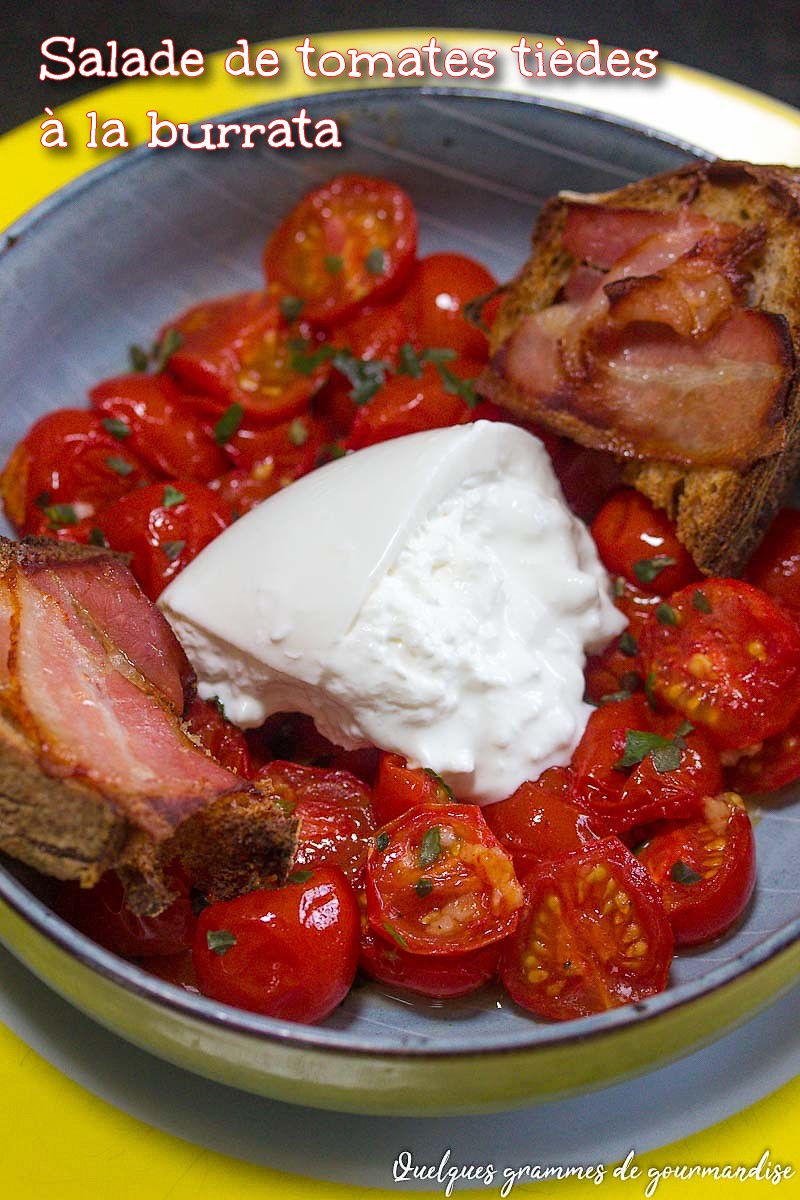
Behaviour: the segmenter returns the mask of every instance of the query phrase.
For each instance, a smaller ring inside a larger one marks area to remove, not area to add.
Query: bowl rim
[[[540,1047],[557,1048],[594,1040],[655,1019],[671,1011],[683,1008],[762,968],[800,939],[800,916],[706,974],[637,1003],[560,1024],[535,1021],[487,1042],[485,1034],[477,1045],[440,1044],[422,1039],[413,1045],[378,1044],[342,1029],[300,1025],[240,1010],[181,990],[106,950],[67,924],[0,862],[0,901],[56,948],[117,987],[199,1023],[223,1028],[226,1032],[334,1055],[358,1055],[397,1060],[466,1058],[532,1052]],[[706,151],[648,126],[581,106],[514,92],[467,87],[405,85],[336,91],[339,104],[397,101],[400,96],[449,98],[525,104],[616,128],[665,144],[699,160],[713,157]],[[117,174],[150,159],[158,152],[142,143],[89,170],[45,198],[5,229],[0,264],[21,237],[28,237],[42,221]],[[233,117],[296,109],[297,104],[326,102],[331,97],[300,96],[238,108],[218,116]]]

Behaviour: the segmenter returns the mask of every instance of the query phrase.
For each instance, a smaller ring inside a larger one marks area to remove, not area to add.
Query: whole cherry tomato
[[[210,481],[209,485],[236,515],[241,515],[316,467],[323,444],[323,430],[319,421],[306,413],[270,428],[241,426],[225,445],[225,451],[237,466]]]
[[[784,509],[777,515],[760,546],[748,564],[746,576],[749,581],[763,590],[795,613],[800,615],[800,510]]]
[[[658,510],[640,493],[632,489],[622,489],[608,499],[592,523],[591,531],[603,563],[611,573],[622,576],[628,583],[647,593],[667,595],[701,577],[688,552],[678,540],[673,525],[662,511]]]
[[[655,619],[641,631],[639,647],[643,673],[651,680],[651,690],[659,699],[704,729],[721,749],[744,748],[785,729],[800,708],[800,634],[796,624],[764,592],[739,580],[714,578],[682,589],[656,610]]]
[[[663,822],[653,827],[635,853],[659,888],[673,930],[676,946],[700,944],[720,936],[739,918],[752,895],[756,877],[755,844],[749,816],[738,796],[728,793],[704,799],[701,814],[688,821]]]
[[[200,991],[216,1001],[288,1021],[310,1023],[322,1020],[344,999],[355,977],[359,952],[359,910],[355,895],[339,868],[329,866],[298,872],[298,881],[273,889],[258,890],[231,900],[210,905],[200,914],[193,946],[193,957]]]
[[[366,920],[363,924],[359,966],[360,971],[369,978],[387,986],[400,988],[418,995],[441,999],[466,995],[485,985],[496,975],[503,942],[497,942],[460,954],[430,955],[412,954],[404,950],[394,941],[390,942],[377,935]]]
[[[414,954],[453,954],[473,950],[506,937],[515,927],[523,897],[511,861],[475,806],[427,804],[413,808],[378,831],[371,846],[367,866],[367,913],[375,933]]]
[[[524,878],[525,907],[517,930],[505,947],[500,967],[501,980],[516,1003],[540,1016],[554,1020],[564,1020],[591,1015],[656,994],[665,988],[672,958],[673,937],[658,890],[645,869],[616,838],[609,838],[569,855],[540,865]]]
[[[176,868],[169,874],[169,882],[177,896],[168,907],[155,916],[140,916],[132,912],[126,904],[123,886],[116,872],[106,872],[93,888],[84,888],[72,881],[62,884],[54,906],[57,913],[70,924],[108,950],[125,957],[173,955],[190,948],[197,922],[191,907],[189,884],[183,872]]]
[[[400,374],[390,377],[371,400],[358,409],[346,445],[347,450],[355,450],[393,438],[416,432],[466,423],[472,419],[469,405],[443,378],[438,368],[432,363],[426,363],[418,377],[408,374]],[[475,363],[448,363],[445,368],[460,379],[468,379],[477,375],[479,368]]]
[[[377,823],[383,825],[395,819],[409,809],[421,804],[432,803],[452,803],[454,799],[452,792],[436,773],[424,768],[408,768],[404,757],[382,751],[379,761],[373,796],[373,806]]]
[[[508,852],[520,877],[540,862],[577,850],[596,839],[603,823],[587,816],[570,803],[571,780],[568,768],[554,767],[546,771],[535,782],[525,782],[506,800],[483,807],[482,813],[489,826]]]
[[[341,175],[306,195],[292,210],[268,240],[263,256],[267,280],[281,289],[286,298],[299,302],[304,319],[328,325],[350,317],[359,305],[378,302],[399,288],[409,275],[416,255],[417,223],[412,201],[405,191],[391,181],[356,175]]]
[[[418,262],[404,297],[404,304],[409,325],[414,329],[417,343],[423,347],[443,347],[455,350],[459,356],[484,362],[488,355],[488,342],[485,334],[464,315],[464,304],[494,290],[497,283],[488,270],[476,261],[460,254],[438,253],[422,259]]]
[[[141,587],[152,600],[156,600],[164,588],[201,550],[230,524],[231,515],[226,505],[206,486],[187,480],[179,480],[172,483],[151,485],[131,493],[106,509],[97,518],[96,524],[110,548],[132,554],[131,567]]]

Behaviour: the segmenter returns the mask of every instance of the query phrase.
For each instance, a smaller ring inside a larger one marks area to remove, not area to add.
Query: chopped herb
[[[358,358],[345,350],[337,350],[334,355],[332,361],[334,368],[344,375],[351,384],[350,397],[356,404],[360,406],[370,401],[385,381],[388,368],[388,364],[380,360],[369,360]]]
[[[326,255],[323,260],[325,270],[332,275],[340,274],[344,267],[344,261],[342,257],[338,255]]]
[[[185,540],[177,540],[161,543],[161,547],[165,555],[169,561],[173,561],[177,559],[186,545]]]
[[[388,922],[384,921],[383,923],[383,927],[386,932],[402,949],[406,950],[408,949],[408,945],[404,937]]]
[[[134,465],[127,460],[117,456],[112,456],[105,459],[106,466],[120,476],[125,477],[131,474],[135,470]]]
[[[433,779],[440,788],[445,792],[447,799],[451,802],[455,802],[455,796],[451,788],[439,774],[430,768],[423,768],[423,772]]]
[[[654,711],[657,709],[657,698],[655,692],[656,675],[654,671],[650,671],[646,677],[644,687],[647,700],[650,708]]]
[[[618,642],[619,649],[622,654],[629,657],[635,657],[638,653],[638,643],[627,630],[620,635]]]
[[[473,298],[462,306],[462,314],[468,322],[483,332],[488,334],[488,327],[483,319],[483,311],[489,301],[506,290],[506,285],[500,285],[486,293]]]
[[[365,261],[365,266],[368,273],[375,276],[381,276],[385,274],[386,268],[386,259],[384,251],[379,247],[373,247],[366,256]]]
[[[407,375],[413,378],[418,378],[422,375],[423,365],[420,357],[414,348],[410,343],[404,343],[400,348],[398,355],[398,361],[397,374]]]
[[[425,868],[431,865],[438,859],[442,852],[441,839],[441,832],[439,826],[433,826],[427,830],[422,839],[418,859],[418,864],[421,868]]]
[[[304,339],[293,339],[288,344],[292,351],[290,365],[292,369],[305,376],[310,376],[325,362],[332,358],[341,351],[334,346],[328,343],[322,345],[315,350],[310,349],[310,343]]]
[[[206,933],[206,941],[208,949],[220,956],[224,955],[231,948],[236,945],[237,939],[230,931],[223,930],[208,930]]]
[[[149,366],[149,356],[146,350],[139,345],[134,344],[129,347],[129,359],[132,369],[136,373],[146,373]]]
[[[675,609],[666,602],[662,602],[655,608],[655,617],[662,625],[677,626],[679,623],[679,618]]]
[[[112,417],[102,418],[101,423],[105,430],[115,438],[119,440],[123,440],[130,436],[132,431],[129,425],[123,421]]]
[[[44,491],[37,496],[34,502],[36,507],[43,511],[47,509],[51,504],[52,497],[49,492]]]
[[[693,592],[692,599],[692,604],[695,610],[706,614],[711,613],[712,607],[710,602],[705,594],[701,590],[697,589]]]
[[[307,882],[313,877],[313,870],[297,870],[288,875],[287,882],[294,884],[303,884]]]
[[[641,690],[644,682],[638,672],[634,671],[624,672],[620,679],[620,684],[622,688],[632,693]]]
[[[305,444],[309,435],[307,427],[301,417],[296,417],[290,424],[288,430],[288,437],[290,442],[295,446],[299,447]]]
[[[681,752],[685,747],[684,736],[694,728],[687,722],[682,722],[671,739],[648,731],[630,730],[626,732],[625,750],[622,756],[614,765],[615,770],[625,771],[642,762],[647,755],[651,756],[656,771],[661,774],[680,768]]]
[[[177,329],[169,328],[165,332],[161,340],[154,345],[151,357],[154,373],[158,374],[164,371],[170,358],[180,347],[183,343],[183,336]]]
[[[673,865],[670,872],[670,878],[674,882],[688,886],[702,881],[703,876],[699,873],[680,860],[678,860]]]
[[[216,443],[221,446],[230,440],[238,430],[242,422],[244,411],[242,406],[234,402],[220,417],[214,425],[213,430]]]
[[[421,899],[431,894],[433,887],[433,881],[428,877],[422,877],[414,884],[414,890]]]
[[[108,543],[102,530],[98,527],[93,527],[90,531],[88,538],[88,544],[97,547],[104,548],[108,548]]]
[[[382,853],[387,849],[390,843],[390,838],[389,834],[385,832],[381,832],[375,837],[375,842],[377,850]]]
[[[440,375],[446,391],[459,396],[470,409],[477,407],[479,399],[474,386],[474,380],[463,379],[453,373],[444,362],[434,361]]]
[[[289,322],[295,321],[299,317],[305,306],[305,301],[299,297],[293,296],[284,296],[279,301],[279,309],[282,316]]]
[[[167,508],[172,507],[186,500],[186,495],[177,489],[172,484],[167,484],[164,489],[162,500],[163,506]]]
[[[214,695],[206,702],[211,706],[216,709],[219,714],[224,718],[226,718],[225,708],[223,703],[218,695]]]
[[[327,462],[343,457],[347,454],[344,447],[341,443],[335,442],[322,447],[317,458],[317,466],[323,465]]]
[[[633,572],[638,580],[643,583],[652,583],[665,568],[676,564],[676,559],[666,555],[658,555],[653,557],[636,561],[633,566]]]
[[[607,704],[626,700],[630,699],[633,693],[627,689],[605,694],[601,696],[596,706],[601,707]]]
[[[65,527],[77,525],[79,521],[76,511],[72,505],[63,503],[46,506],[44,512],[52,529],[57,529]]]

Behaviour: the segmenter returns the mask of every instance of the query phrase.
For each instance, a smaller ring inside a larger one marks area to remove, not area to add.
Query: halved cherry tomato
[[[104,417],[104,428],[116,430],[115,435],[155,471],[168,478],[180,477],[205,482],[226,469],[228,461],[224,452],[198,417],[191,397],[182,392],[173,379],[166,375],[130,374],[102,381],[89,392],[90,404]]]
[[[787,728],[780,733],[744,749],[734,764],[727,769],[726,777],[732,789],[745,794],[772,792],[800,779],[800,717],[795,716]]]
[[[341,175],[306,195],[292,210],[268,240],[263,257],[267,281],[280,287],[285,295],[303,302],[302,316],[308,321],[329,324],[348,318],[360,304],[375,303],[399,289],[409,275],[416,254],[417,224],[412,201],[406,192],[391,181],[356,175]]]
[[[99,514],[96,523],[110,548],[132,554],[131,567],[141,587],[152,600],[156,600],[164,588],[201,550],[230,524],[231,515],[226,505],[205,486],[189,480],[178,480],[168,484],[154,484],[129,494]]]
[[[593,829],[591,818],[570,804],[570,774],[567,768],[555,767],[545,771],[535,782],[525,782],[506,800],[483,807],[482,812],[486,822],[511,856],[519,877],[540,862],[572,852],[595,840],[598,833]],[[597,822],[597,830],[601,829],[601,822]]]
[[[452,954],[473,950],[506,937],[516,925],[523,896],[511,861],[475,806],[427,804],[413,808],[381,829],[372,840],[367,866],[367,910],[370,923],[378,935],[415,954]]]
[[[592,523],[591,532],[603,563],[610,572],[622,576],[627,582],[646,593],[667,595],[701,577],[688,552],[678,540],[673,526],[663,511],[657,510],[640,492],[627,488],[619,490],[607,500]]]
[[[191,702],[184,716],[184,722],[191,733],[215,759],[228,769],[243,778],[248,779],[253,775],[247,743],[242,731],[225,717],[219,706],[195,696]]]
[[[316,359],[313,345],[304,350],[293,348],[294,335],[287,330],[275,300],[263,293],[244,293],[205,302],[187,311],[169,325],[181,336],[181,344],[169,359],[168,370],[194,393],[194,403],[203,411],[217,418],[233,404],[240,405],[249,419],[272,423],[292,418],[304,411],[315,391],[324,383],[330,369],[325,358]]]
[[[505,947],[500,967],[501,979],[514,1000],[523,1007],[551,1020],[565,1020],[589,1015],[652,996],[665,988],[672,958],[673,937],[658,890],[645,869],[616,838],[608,838],[582,850],[541,865],[524,878],[525,908],[517,930]]]
[[[235,515],[240,516],[303,475],[309,473],[317,465],[323,445],[323,432],[320,422],[307,413],[269,428],[242,427],[226,444],[225,449],[237,466],[209,482],[209,486],[228,506]]]
[[[406,374],[391,376],[370,401],[358,409],[346,445],[347,449],[354,450],[393,438],[416,432],[466,423],[472,419],[471,411],[464,399],[448,388],[435,364],[427,363],[418,378]],[[480,369],[475,363],[455,362],[446,364],[448,369],[462,379],[474,378]]]
[[[346,771],[325,769],[276,760],[261,768],[257,775],[258,784],[277,797],[282,808],[299,820],[297,847],[294,862],[294,868],[335,865],[355,884],[362,876],[375,823],[371,802],[371,791],[363,781]]]
[[[407,767],[405,758],[381,751],[373,795],[373,806],[377,824],[382,825],[394,820],[409,809],[421,804],[434,803],[452,803],[454,799],[452,792],[436,774],[428,769]]]
[[[324,1018],[344,999],[355,977],[359,951],[359,913],[357,899],[340,869],[328,865],[302,873],[302,882],[289,883],[279,888],[258,890],[229,901],[212,904],[201,912],[193,945],[193,958],[201,992],[217,1001],[284,1020],[311,1024]]]
[[[61,885],[54,907],[59,916],[102,946],[116,954],[127,957],[172,955],[188,949],[192,943],[196,922],[191,906],[189,884],[183,872],[176,868],[169,874],[169,883],[176,895],[175,900],[156,916],[139,916],[132,912],[125,901],[124,887],[115,871],[106,872],[93,888],[84,888],[71,880]]]
[[[84,410],[61,409],[40,418],[14,450],[3,472],[0,487],[7,517],[19,534],[50,534],[77,525],[79,521],[92,516],[151,478],[147,468],[133,452],[104,428],[100,416]]]
[[[659,817],[692,816],[704,796],[715,794],[722,789],[722,774],[717,753],[701,730],[682,731],[682,721],[675,714],[661,715],[652,712],[643,696],[637,695],[627,699],[608,703],[593,711],[572,760],[571,802],[580,809],[601,818],[607,828],[618,833]]]
[[[644,674],[651,676],[653,692],[659,699],[705,730],[720,748],[731,749],[745,747],[784,730],[800,708],[800,634],[795,623],[764,592],[738,579],[708,579],[700,586],[690,585],[671,597],[667,605],[656,610],[656,619],[643,629],[638,643]]]
[[[460,254],[436,253],[420,260],[415,269],[403,301],[409,323],[415,331],[417,343],[423,347],[452,348],[459,356],[484,362],[488,355],[488,343],[485,334],[465,317],[463,311],[465,303],[493,291],[497,282],[487,269],[476,261]]]
[[[363,924],[359,968],[364,975],[382,984],[403,989],[422,996],[443,999],[466,995],[485,985],[496,975],[503,942],[496,942],[462,954],[428,955],[413,954],[377,935],[365,920]]]
[[[756,877],[755,844],[750,819],[739,797],[732,793],[705,798],[701,815],[688,821],[658,823],[649,834],[644,845],[636,850],[636,855],[660,889],[664,905],[672,927],[676,946],[695,945],[714,939],[726,931],[742,913],[752,895]]]
[[[749,581],[770,595],[795,613],[800,615],[800,509],[784,509],[777,515],[758,549],[748,564],[746,576]]]

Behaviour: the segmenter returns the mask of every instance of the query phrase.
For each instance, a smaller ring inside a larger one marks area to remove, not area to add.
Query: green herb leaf
[[[217,444],[221,446],[230,440],[238,430],[242,422],[244,411],[242,405],[233,402],[218,419],[213,428],[214,437]]]
[[[162,500],[162,504],[166,508],[172,507],[186,500],[186,495],[177,489],[172,484],[167,484],[164,489]]]
[[[442,852],[441,839],[441,831],[439,826],[433,826],[427,830],[422,839],[418,859],[418,864],[420,868],[425,868],[431,865],[438,859]]]
[[[428,877],[422,877],[414,884],[414,890],[421,899],[431,894],[433,890],[433,881]]]
[[[305,306],[305,301],[299,297],[293,296],[283,296],[279,301],[279,309],[281,314],[287,321],[292,322],[296,320],[302,312]]]
[[[207,702],[210,706],[214,707],[223,718],[226,718],[225,708],[223,703],[218,695],[213,695]]]
[[[657,555],[650,558],[636,561],[633,566],[633,572],[638,580],[643,583],[652,583],[664,569],[677,563],[676,559],[666,555]]]
[[[474,380],[463,379],[454,374],[444,363],[437,361],[435,364],[440,375],[446,391],[459,396],[471,410],[478,406],[479,399],[474,386]]]
[[[132,433],[130,426],[124,421],[112,417],[102,418],[101,424],[106,431],[118,440],[123,440],[129,437]]]
[[[309,881],[313,876],[313,870],[297,870],[288,875],[287,882],[294,884],[303,884]]]
[[[328,462],[344,457],[346,453],[344,446],[337,442],[324,445],[320,451],[317,458],[317,466],[323,465]]]
[[[618,642],[619,649],[622,654],[629,657],[635,657],[638,653],[638,644],[629,631],[625,630],[620,636]]]
[[[309,350],[310,343],[302,339],[298,339],[288,343],[292,352],[290,363],[292,369],[305,376],[310,376],[325,362],[333,358],[336,354],[341,352],[338,348],[328,343],[323,344],[315,350]]]
[[[650,671],[646,677],[644,687],[645,693],[649,706],[653,711],[657,711],[657,698],[655,692],[656,675],[654,671]]]
[[[688,886],[695,884],[702,881],[704,877],[679,859],[673,865],[670,872],[670,877],[673,882]]]
[[[712,607],[710,602],[705,594],[701,590],[697,589],[693,592],[692,599],[692,604],[696,611],[707,614],[711,613]]]
[[[620,686],[625,690],[632,693],[639,691],[643,685],[643,681],[640,675],[635,671],[624,672],[620,679]]]
[[[99,527],[93,527],[90,531],[88,538],[88,544],[97,547],[104,548],[108,548],[108,543],[102,531]]]
[[[129,476],[134,470],[134,465],[127,460],[117,456],[112,456],[105,459],[106,466],[120,476],[125,477]]]
[[[385,381],[389,365],[381,360],[369,360],[357,358],[345,350],[337,350],[332,359],[332,366],[346,377],[351,385],[350,398],[360,406],[370,401]]]
[[[385,832],[381,832],[375,837],[375,842],[377,850],[382,853],[387,849],[390,843],[390,838],[389,834]]]
[[[36,507],[43,511],[45,511],[51,504],[52,498],[50,492],[44,491],[37,496],[34,502]]]
[[[687,722],[682,722],[671,739],[648,731],[627,730],[624,754],[614,765],[615,770],[625,771],[640,763],[649,754],[658,773],[665,773],[680,768],[681,753],[685,746],[684,736],[694,728]]]
[[[397,374],[407,375],[413,378],[420,378],[423,370],[423,365],[420,357],[414,348],[410,343],[404,343],[400,348],[398,355],[398,359]]]
[[[148,371],[150,359],[146,350],[139,345],[134,344],[129,347],[129,359],[132,369],[136,373],[145,373]]]
[[[332,275],[340,274],[344,267],[344,261],[342,257],[338,255],[326,255],[323,260],[325,271]]]
[[[596,707],[602,707],[607,704],[626,700],[630,699],[633,693],[629,689],[624,689],[615,692],[604,694],[597,703]]]
[[[77,525],[79,521],[78,515],[71,504],[58,504],[50,505],[44,508],[45,515],[51,528],[55,530],[66,527]]]
[[[288,437],[290,442],[295,446],[299,447],[305,444],[308,439],[309,433],[306,425],[301,417],[296,417],[290,424],[288,430]]]
[[[490,291],[474,298],[464,304],[461,310],[463,316],[468,322],[485,333],[490,332],[483,318],[483,311],[488,302],[498,295],[505,292],[507,285],[500,285]]]
[[[455,803],[456,801],[455,795],[450,787],[440,775],[431,768],[423,768],[423,772],[433,779],[444,792],[448,800]]]
[[[180,555],[186,544],[185,540],[176,540],[161,543],[161,547],[165,555],[169,561],[174,561]]]
[[[222,929],[220,930],[207,930],[206,935],[206,941],[208,949],[220,956],[224,955],[231,948],[236,945],[237,939],[230,931]]]
[[[365,261],[365,266],[368,273],[374,276],[381,276],[385,274],[386,268],[386,260],[384,251],[379,247],[373,247],[366,256]]]
[[[170,358],[180,347],[183,343],[183,335],[176,328],[168,328],[161,339],[154,347],[151,355],[154,373],[158,374],[164,371]]]
[[[389,922],[383,921],[383,928],[392,940],[404,950],[408,950],[408,944],[403,936]]]
[[[658,605],[655,610],[655,617],[662,625],[677,626],[679,623],[679,618],[675,609],[667,603],[663,602]]]

